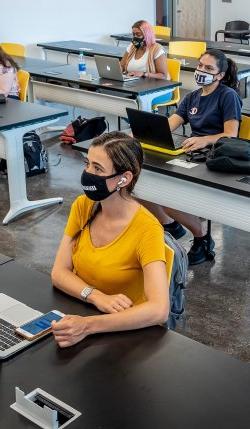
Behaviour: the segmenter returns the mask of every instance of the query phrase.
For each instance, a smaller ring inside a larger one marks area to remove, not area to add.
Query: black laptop
[[[172,135],[167,117],[162,115],[143,111],[135,109],[127,108],[127,114],[133,136],[139,140],[143,148],[171,155],[178,155],[183,153],[182,145],[186,137],[179,135]]]

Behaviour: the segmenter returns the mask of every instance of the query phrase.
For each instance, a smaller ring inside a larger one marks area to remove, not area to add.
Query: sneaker
[[[199,264],[206,261],[207,260],[213,260],[214,258],[215,252],[214,254],[213,250],[215,246],[215,242],[210,235],[210,249],[208,249],[208,236],[207,234],[203,237],[194,237],[193,243],[188,253],[189,265],[194,265]]]
[[[176,221],[172,222],[173,223],[163,225],[165,231],[170,233],[176,240],[180,238],[186,234],[186,231],[181,224]]]

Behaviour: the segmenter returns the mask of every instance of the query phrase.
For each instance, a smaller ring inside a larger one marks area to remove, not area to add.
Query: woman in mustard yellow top
[[[88,335],[100,332],[118,331],[141,328],[162,323],[167,320],[169,308],[168,283],[166,273],[165,247],[163,229],[157,219],[134,199],[131,194],[141,171],[143,155],[139,142],[123,133],[113,132],[94,139],[89,149],[85,169],[82,174],[81,181],[85,194],[77,198],[73,204],[63,238],[59,247],[52,273],[53,285],[66,293],[96,306],[103,314],[88,317],[76,316],[65,316],[60,322],[53,322],[52,326],[55,339],[61,348],[70,346],[80,341]]]

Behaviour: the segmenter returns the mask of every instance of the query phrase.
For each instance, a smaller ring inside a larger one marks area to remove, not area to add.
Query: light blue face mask
[[[218,75],[216,74],[209,73],[207,72],[203,72],[197,69],[196,68],[194,75],[196,83],[200,86],[204,86],[212,84],[214,81],[214,76]]]

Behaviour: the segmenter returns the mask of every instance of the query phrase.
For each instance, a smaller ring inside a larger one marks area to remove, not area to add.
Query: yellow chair
[[[174,41],[169,43],[169,48],[168,53],[172,55],[177,55],[191,57],[196,58],[200,58],[200,57],[206,50],[206,42],[194,41],[195,42],[189,41]]]
[[[1,43],[0,45],[4,51],[8,54],[12,56],[17,56],[24,57],[25,55],[25,49],[24,45],[15,43]]]
[[[171,80],[179,82],[180,80],[180,73],[181,63],[179,60],[173,59],[169,59],[168,57],[167,62],[167,66],[169,74],[170,74]],[[156,104],[152,106],[152,110],[156,113],[157,113],[159,107],[162,106],[166,106],[167,108],[167,114],[168,112],[168,107],[171,106],[176,106],[177,108],[177,104],[180,100],[180,88],[178,85],[173,92],[173,98],[167,102],[163,103]]]
[[[242,119],[240,125],[239,133],[239,137],[245,139],[250,140],[250,117],[245,115],[242,115]]]
[[[170,284],[172,272],[173,265],[174,259],[174,250],[171,248],[165,243],[165,248],[166,264],[166,268],[167,276],[169,284]]]
[[[20,90],[19,97],[21,101],[26,102],[27,100],[27,94],[28,86],[30,75],[27,71],[22,70],[18,70],[17,75],[17,76],[19,83]]]
[[[170,27],[162,26],[153,26],[153,30],[154,32],[156,37],[170,37],[171,33],[171,29]]]

